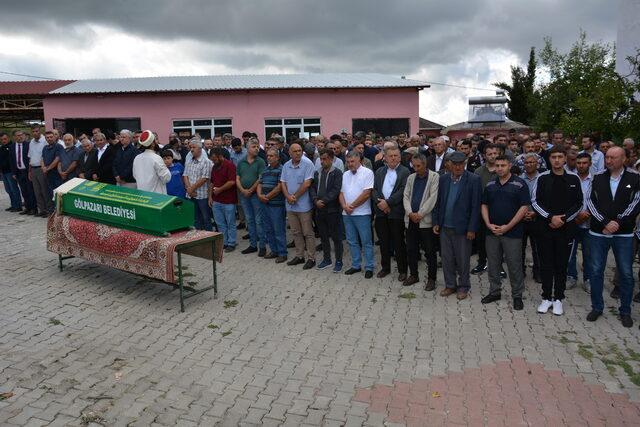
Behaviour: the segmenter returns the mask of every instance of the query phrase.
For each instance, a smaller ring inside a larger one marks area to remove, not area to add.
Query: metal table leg
[[[178,266],[178,280],[179,286],[180,300],[181,312],[185,312],[184,303],[184,299],[183,278],[182,267],[181,252],[177,250]]]

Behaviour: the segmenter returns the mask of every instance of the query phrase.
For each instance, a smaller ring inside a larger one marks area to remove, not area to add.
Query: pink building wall
[[[140,117],[142,129],[150,129],[157,132],[161,141],[166,141],[172,130],[172,119],[219,118],[232,118],[233,131],[236,136],[247,130],[257,133],[262,141],[264,133],[264,119],[269,118],[321,117],[321,132],[326,135],[338,133],[343,127],[351,131],[353,118],[410,118],[410,133],[418,133],[418,91],[414,88],[395,89],[368,89],[348,90],[338,89],[308,90],[252,91],[171,93],[64,95],[52,95],[44,98],[45,123],[47,128],[53,127],[53,119],[82,118],[113,118]]]

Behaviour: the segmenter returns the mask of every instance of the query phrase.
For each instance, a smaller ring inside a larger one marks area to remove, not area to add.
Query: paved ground
[[[95,423],[110,425],[337,425],[588,425],[640,425],[640,330],[623,328],[609,309],[596,324],[587,324],[588,296],[580,289],[569,290],[563,317],[536,314],[539,286],[528,280],[524,312],[513,312],[509,298],[485,308],[479,299],[487,289],[486,275],[474,279],[471,298],[462,302],[418,288],[404,289],[392,278],[367,280],[315,270],[307,272],[236,252],[226,257],[219,270],[221,293],[216,301],[209,292],[187,301],[187,313],[180,313],[176,291],[164,285],[148,283],[136,277],[78,260],[70,260],[63,274],[57,270],[56,257],[45,250],[45,220],[1,212],[0,254],[3,263],[0,278],[0,394],[0,425],[75,425]],[[188,264],[200,283],[211,279],[209,265],[188,257]],[[3,193],[0,206],[8,204]],[[616,303],[607,297],[608,307]]]

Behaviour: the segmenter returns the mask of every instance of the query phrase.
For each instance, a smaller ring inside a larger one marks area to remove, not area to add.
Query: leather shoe
[[[457,290],[450,288],[446,288],[446,287],[440,292],[440,296],[445,297],[447,297],[457,292],[455,291]]]
[[[433,279],[428,279],[425,284],[425,285],[424,289],[427,291],[431,291],[435,290],[436,286],[435,280]]]
[[[287,263],[288,266],[294,266],[305,263],[305,261],[303,258],[299,257],[294,257],[293,259],[288,262]]]
[[[615,299],[619,299],[619,290],[618,286],[614,286],[610,294],[610,297]]]
[[[487,269],[487,265],[485,264],[478,264],[477,266],[473,268],[470,272],[472,274],[479,274],[486,270]]]
[[[274,259],[278,257],[277,255],[272,252],[270,252],[264,256],[264,259]]]
[[[523,310],[524,307],[522,298],[514,298],[513,301],[513,309],[518,311]]]
[[[481,299],[481,303],[484,304],[486,304],[501,300],[501,294],[489,294]]]
[[[364,274],[365,279],[371,279],[373,276],[373,271],[369,270],[368,270],[366,271],[365,272],[365,276]]]
[[[361,270],[359,267],[358,269],[351,267],[353,268],[350,268],[343,273],[346,275],[352,275],[356,273],[361,272]]]
[[[377,278],[383,278],[387,276],[390,272],[386,270],[380,270],[376,275]]]
[[[310,259],[306,261],[303,267],[303,270],[307,270],[312,268],[315,267],[316,264],[314,260]]]
[[[620,319],[623,326],[623,327],[628,328],[632,327],[633,325],[633,321],[630,315],[620,315]]]
[[[418,277],[414,276],[409,276],[403,281],[402,286],[410,286],[418,282],[419,281]]]
[[[587,315],[586,320],[590,322],[595,322],[602,314],[602,312],[601,312],[593,310]]]
[[[282,263],[286,261],[287,261],[287,257],[285,256],[279,256],[275,259],[275,263]]]
[[[403,282],[407,279],[407,274],[405,273],[400,273],[398,277],[398,281]]]
[[[458,300],[463,300],[467,298],[468,296],[468,291],[464,290],[460,290],[457,292],[457,296],[456,296]]]
[[[241,251],[241,254],[248,254],[257,252],[259,250],[255,247],[250,246]]]
[[[21,215],[25,215],[30,214],[28,215],[32,214],[30,210],[25,209],[23,210],[18,214]]]

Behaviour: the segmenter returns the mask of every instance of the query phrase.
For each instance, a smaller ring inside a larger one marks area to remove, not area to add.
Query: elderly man
[[[451,173],[442,175],[439,180],[437,201],[432,215],[433,221],[433,232],[440,237],[442,264],[445,281],[445,288],[441,291],[440,295],[445,297],[457,292],[457,299],[462,300],[467,298],[470,287],[470,259],[472,248],[472,242],[479,227],[481,191],[480,177],[464,169],[466,157],[461,151],[448,155],[451,162]]]
[[[407,259],[404,232],[404,211],[403,198],[406,181],[410,173],[406,167],[400,164],[401,156],[400,150],[395,145],[384,149],[384,159],[386,164],[375,171],[374,186],[372,193],[372,199],[375,209],[375,227],[377,235],[380,240],[381,269],[376,276],[382,278],[391,273],[391,253],[393,244],[398,273],[398,280],[403,283],[407,278]]]
[[[136,182],[133,176],[133,163],[134,159],[139,153],[135,146],[131,143],[133,135],[130,131],[125,129],[120,132],[120,147],[116,152],[113,162],[113,172],[117,185],[130,188],[136,188]]]
[[[522,173],[525,169],[524,162],[528,154],[536,154],[536,159],[537,165],[536,169],[540,172],[546,171],[547,167],[545,160],[539,155],[537,155],[537,147],[535,141],[527,141],[523,143],[523,153],[516,157],[515,164],[519,169]]]
[[[137,188],[140,190],[163,194],[167,194],[166,189],[166,185],[171,179],[171,173],[168,169],[163,160],[155,151],[157,145],[154,134],[148,130],[144,130],[139,137],[139,144],[146,149],[133,159],[132,173],[137,184]]]
[[[92,179],[93,169],[96,166],[93,162],[95,154],[94,146],[90,139],[86,138],[81,142],[81,150],[76,169],[79,178],[91,180]]]
[[[431,147],[433,154],[427,158],[427,167],[428,169],[437,173],[443,173],[446,171],[445,164],[445,157],[447,150],[444,139],[442,137],[438,137],[433,140]]]
[[[195,203],[195,216],[194,220],[195,228],[201,230],[212,231],[211,214],[211,210],[208,204],[208,199],[209,193],[207,184],[210,179],[210,173],[212,166],[211,162],[204,153],[202,143],[194,139],[190,144],[191,151],[190,155],[186,157],[185,169],[183,175],[183,181],[187,197]]]
[[[282,172],[282,167],[278,150],[275,146],[266,149],[267,166],[260,176],[256,192],[258,198],[262,204],[263,219],[263,225],[265,229],[265,236],[271,251],[263,257],[266,259],[275,259],[275,263],[281,263],[287,261],[286,228],[286,218],[285,199],[282,193],[282,185],[280,181]]]
[[[67,133],[63,135],[63,141],[64,147],[60,154],[60,161],[57,168],[63,183],[77,176],[78,176],[77,167],[81,154],[81,150],[75,146],[75,140],[72,134]]]
[[[636,218],[640,211],[640,175],[628,171],[624,166],[626,156],[623,147],[610,147],[605,156],[606,171],[593,176],[590,193],[587,203],[591,215],[590,224],[591,274],[591,293],[592,309],[587,317],[587,321],[596,321],[604,312],[603,289],[603,277],[609,249],[613,248],[617,270],[620,301],[619,314],[623,327],[630,327],[634,324],[631,315],[631,303],[634,284],[633,273],[633,233]]]
[[[436,244],[436,237],[433,233],[432,226],[432,212],[437,200],[438,194],[439,178],[438,173],[428,169],[427,164],[428,159],[422,154],[418,153],[413,155],[411,162],[415,171],[407,179],[403,196],[403,204],[405,213],[404,220],[406,228],[408,265],[410,273],[404,282],[402,286],[411,286],[419,281],[418,266],[418,261],[421,247],[425,249],[427,265],[427,279],[425,283],[425,290],[430,291],[434,290],[436,286],[437,265]]]
[[[94,155],[91,159],[92,167],[91,166],[92,175],[92,179],[103,183],[116,184],[116,180],[114,174],[113,164],[117,153],[120,148],[120,145],[115,143],[113,144],[108,143],[106,136],[102,133],[97,133],[94,137],[95,151]]]
[[[284,164],[280,180],[282,185],[282,192],[286,201],[285,205],[295,244],[296,256],[286,264],[292,266],[304,263],[303,269],[309,269],[315,267],[315,234],[313,230],[313,206],[309,191],[314,176],[315,168],[312,161],[303,154],[303,149],[300,143],[294,141],[289,148],[290,160]]]
[[[362,253],[364,249],[365,266],[365,279],[373,278],[373,271],[375,263],[374,256],[371,223],[371,204],[369,199],[373,188],[374,180],[374,175],[372,171],[362,165],[360,152],[353,150],[347,154],[347,164],[348,170],[343,174],[342,185],[339,200],[343,210],[343,220],[345,227],[347,241],[350,247],[352,262],[352,267],[345,271],[345,275],[352,275],[362,271]]]

